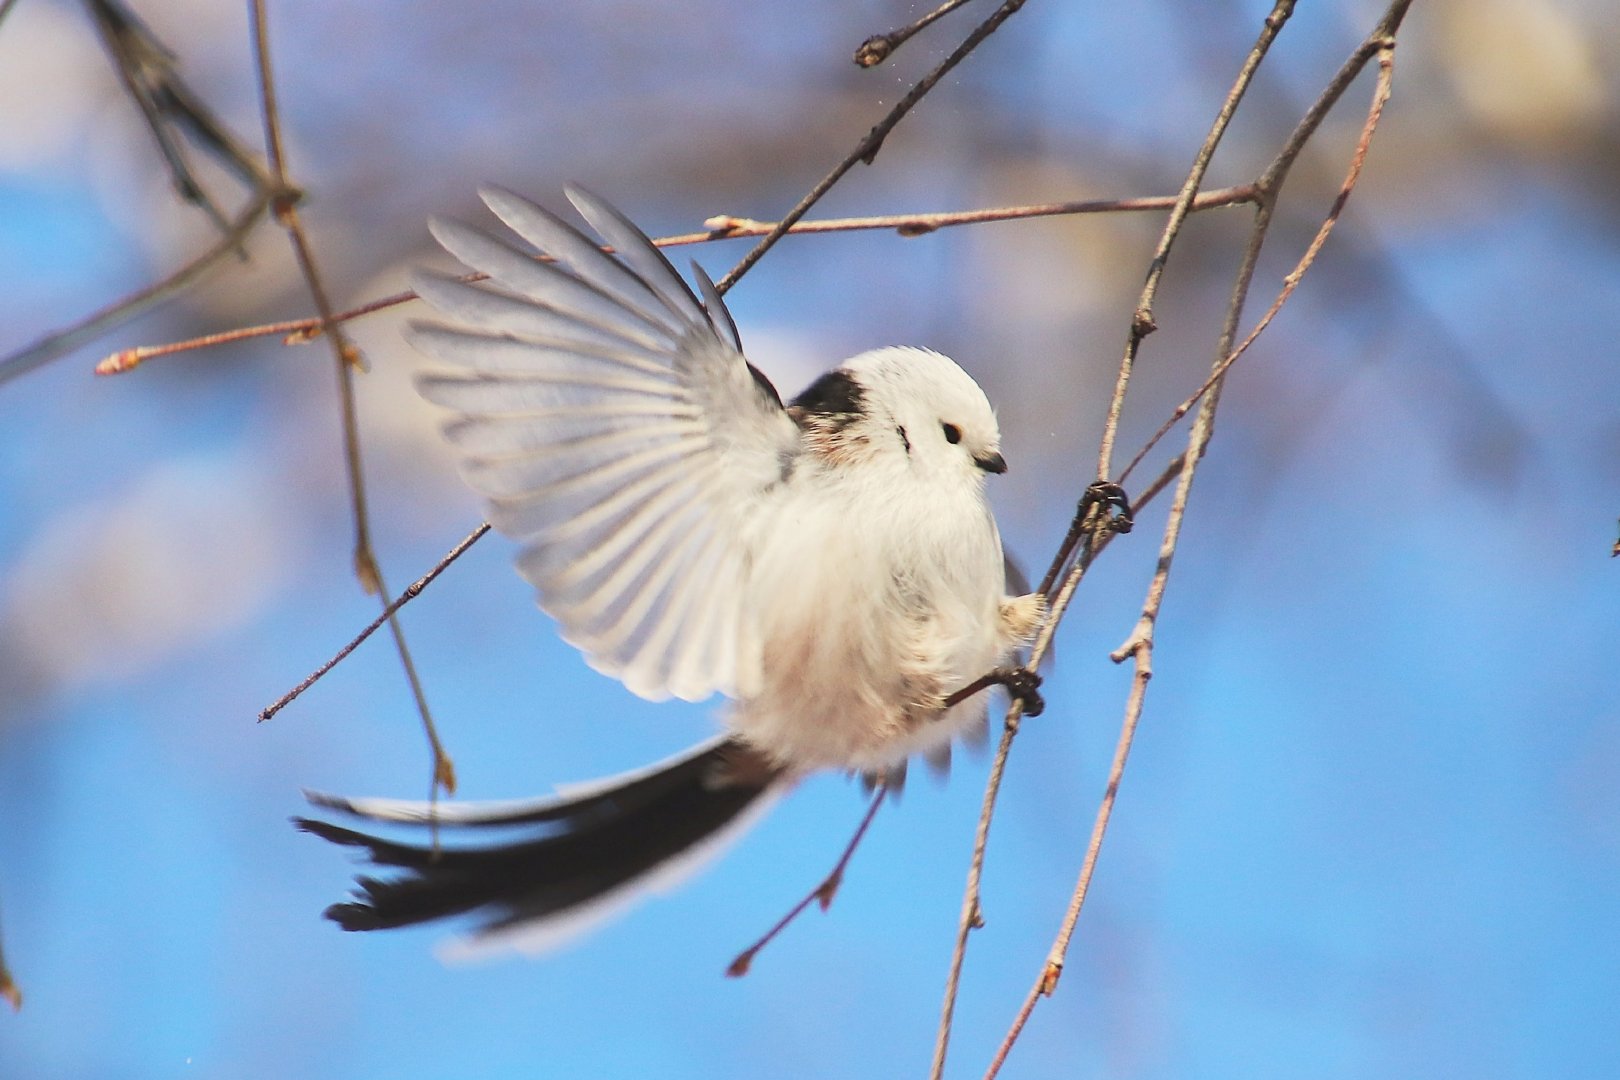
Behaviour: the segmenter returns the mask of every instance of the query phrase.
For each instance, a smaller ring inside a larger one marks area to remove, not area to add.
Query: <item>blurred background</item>
[[[1609,561],[1620,508],[1620,40],[1602,0],[1436,0],[1417,4],[1400,36],[1396,91],[1359,190],[1314,272],[1230,381],[1170,582],[1146,712],[1069,967],[1010,1058],[1009,1077],[1579,1077],[1620,1075],[1620,563]],[[349,887],[347,854],[288,828],[301,789],[424,797],[429,761],[396,655],[380,634],[269,724],[254,717],[376,614],[349,572],[351,530],[330,351],[267,340],[164,358],[120,379],[90,373],[113,350],[309,313],[284,235],[269,225],[183,299],[0,388],[0,932],[26,1006],[0,1010],[0,1077],[898,1076],[926,1071],[987,760],[962,754],[947,785],[920,776],[874,827],[831,911],[798,923],[735,982],[724,965],[826,871],[862,811],[858,786],[832,776],[808,783],[709,873],[557,956],[445,967],[432,951],[454,928],[343,936],[318,914]],[[877,0],[272,3],[272,30],[292,174],[310,192],[303,215],[339,305],[401,289],[412,265],[443,264],[424,231],[431,212],[481,221],[474,187],[492,179],[558,207],[568,180],[601,191],[655,235],[696,229],[713,213],[776,219],[990,8],[974,4],[867,72],[849,63],[855,45],[932,7]],[[728,296],[752,358],[789,394],[847,354],[888,343],[927,345],[958,358],[997,403],[1012,471],[992,489],[1008,545],[1038,574],[1092,471],[1101,416],[1160,217],[1111,215],[987,225],[907,239],[884,233],[787,238]],[[939,87],[813,216],[940,210],[1175,191],[1269,4],[1030,4]],[[182,204],[79,4],[21,0],[0,25],[0,351],[9,352],[170,271],[216,236],[204,214]],[[534,607],[503,539],[488,538],[407,609],[403,619],[467,798],[518,797],[648,762],[712,731],[715,705],[646,704],[586,668]],[[1134,625],[1164,519],[1162,499],[1093,571],[1060,635],[1046,711],[1014,746],[959,1006],[951,1075],[978,1075],[1038,971],[1076,876],[1130,679],[1105,658]],[[372,368],[357,384],[377,551],[395,590],[419,575],[479,520],[410,384],[399,309],[351,324]],[[1177,248],[1120,436],[1127,456],[1206,371],[1248,212],[1200,214]],[[1209,187],[1254,176],[1383,6],[1305,3],[1280,37],[1211,172]],[[196,90],[249,147],[261,142],[244,4],[133,0]],[[1372,89],[1364,76],[1296,167],[1249,314],[1262,312],[1333,198]],[[689,250],[717,277],[747,250],[732,240]],[[1152,477],[1182,442],[1177,433],[1140,474]]]

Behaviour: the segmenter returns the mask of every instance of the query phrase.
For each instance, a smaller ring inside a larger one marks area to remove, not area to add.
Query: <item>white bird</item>
[[[1006,471],[996,418],[979,385],[949,358],[920,348],[885,348],[861,354],[824,374],[788,405],[744,357],[733,321],[713,284],[694,263],[701,301],[646,236],[603,200],[571,188],[568,198],[614,254],[541,207],[500,188],[481,191],[485,204],[544,259],[461,224],[433,221],[437,241],[491,284],[423,274],[416,289],[447,321],[413,324],[411,342],[446,366],[418,378],[420,393],[456,414],[444,427],[467,482],[486,497],[490,522],[522,546],[516,565],[562,633],[592,665],[646,699],[729,697],[722,734],[665,763],[535,801],[448,806],[310,795],[316,804],[376,821],[481,829],[527,827],[532,835],[483,847],[402,844],[304,818],[299,826],[336,842],[368,848],[373,862],[403,870],[393,879],[360,878],[355,900],[326,910],[345,930],[381,929],[474,911],[485,916],[469,943],[544,950],[709,854],[804,774],[830,768],[897,785],[910,756],[947,757],[952,740],[984,730],[985,695],[946,700],[988,673],[1035,702],[1033,682],[1001,666],[1038,630],[1046,609],[1040,595],[1008,596],[1003,548],[984,491],[987,475]]]

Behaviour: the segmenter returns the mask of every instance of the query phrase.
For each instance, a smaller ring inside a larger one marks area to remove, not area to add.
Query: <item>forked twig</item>
[[[1155,630],[1197,467],[1212,437],[1222,375],[1270,321],[1316,256],[1354,187],[1392,86],[1394,36],[1412,0],[1395,0],[1374,30],[1330,83],[1269,168],[1262,183],[1268,194],[1259,207],[1235,279],[1208,387],[1188,437],[1177,488],[1167,520],[1156,567],[1139,619],[1129,638],[1111,656],[1117,663],[1131,658],[1135,667],[1108,778],[1069,905],[1044,964],[985,1072],[986,1080],[995,1077],[1041,997],[1054,993],[1092,879],[1140,718],[1152,669]],[[1277,189],[1306,139],[1372,56],[1379,58],[1379,74],[1371,105],[1343,184],[1328,216],[1264,317],[1240,347],[1232,349],[1254,273],[1275,208]]]
[[[971,0],[947,0],[943,4],[908,25],[887,33],[874,35],[866,39],[854,54],[854,63],[864,68],[874,67],[884,62],[906,41],[920,31],[939,19],[969,2]]]
[[[242,251],[247,236],[257,227],[270,201],[270,181],[261,164],[243,149],[183,80],[171,55],[161,42],[118,0],[87,0],[87,5],[125,91],[142,114],[171,173],[173,184],[181,198],[201,207],[222,233],[215,244],[164,278],[26,346],[0,360],[0,385],[30,372],[185,290],[228,254]],[[178,135],[187,136],[199,149],[217,160],[248,187],[248,202],[229,220],[193,175]],[[0,20],[10,11],[11,1],[0,5]]]
[[[722,296],[734,284],[858,162],[871,164],[880,150],[887,136],[907,113],[930,92],[939,81],[1023,6],[1025,0],[1004,0],[997,10],[966,36],[959,45],[910,89],[901,99],[840,162],[809,191],[715,286]]]
[[[1096,476],[1101,480],[1110,477],[1113,448],[1128,386],[1141,341],[1156,328],[1152,310],[1170,253],[1185,223],[1214,154],[1257,69],[1294,8],[1293,0],[1279,0],[1265,21],[1195,158],[1165,225],[1148,270],[1130,325],[1100,444]],[[1014,700],[991,768],[945,988],[930,1075],[932,1080],[943,1076],[968,936],[982,921],[979,891],[982,874],[983,851],[1006,763],[1021,716],[1020,702]],[[1032,663],[1038,661],[1095,553],[1096,542],[1103,538],[1081,525],[1080,556],[1052,602],[1052,610],[1032,655]],[[1061,549],[1055,567],[1066,557]]]

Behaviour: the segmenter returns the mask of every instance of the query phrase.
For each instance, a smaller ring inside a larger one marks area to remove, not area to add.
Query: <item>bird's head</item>
[[[982,479],[985,473],[1002,473],[1008,468],[1000,452],[1000,432],[993,410],[979,385],[950,358],[924,349],[893,347],[862,353],[820,378],[793,402],[795,412],[821,450],[835,460],[871,455],[906,457],[914,468],[936,476]]]

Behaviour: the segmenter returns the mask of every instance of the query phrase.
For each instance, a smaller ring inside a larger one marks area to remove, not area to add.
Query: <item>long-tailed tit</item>
[[[1030,640],[1046,613],[1039,595],[1008,596],[1001,541],[984,493],[986,475],[1006,471],[996,418],[979,385],[949,358],[920,348],[885,348],[861,354],[824,374],[788,405],[747,359],[720,294],[694,263],[699,299],[651,242],[610,204],[577,189],[568,198],[614,254],[546,210],[502,189],[484,190],[483,201],[545,260],[464,225],[436,220],[431,231],[446,249],[497,287],[423,274],[416,289],[447,321],[414,324],[410,340],[446,366],[418,378],[420,393],[456,414],[444,427],[468,483],[487,497],[490,522],[521,545],[518,567],[566,638],[593,666],[645,699],[728,697],[723,733],[666,762],[540,800],[447,806],[311,795],[316,804],[371,820],[502,834],[493,846],[401,844],[314,820],[299,826],[335,842],[363,847],[397,877],[360,877],[355,901],[330,906],[325,915],[349,931],[393,927],[469,912],[485,915],[469,943],[540,951],[715,850],[806,773],[830,768],[896,784],[911,756],[947,757],[952,740],[984,730],[985,695],[947,701]]]

